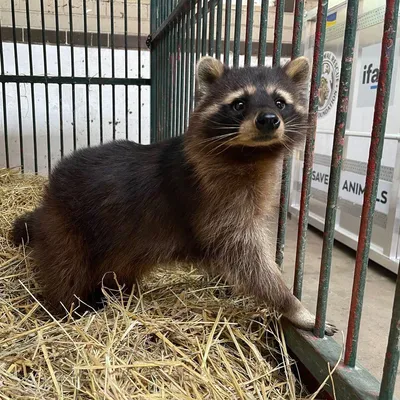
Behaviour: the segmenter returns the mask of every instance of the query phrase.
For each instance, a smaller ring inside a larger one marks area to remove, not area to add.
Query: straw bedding
[[[36,176],[21,176],[17,171],[0,170],[0,399],[256,399],[291,399],[316,398],[306,393],[293,374],[293,362],[288,355],[279,321],[275,316],[256,308],[250,299],[230,298],[227,288],[203,278],[195,269],[158,272],[144,282],[124,303],[119,292],[107,293],[109,303],[104,310],[87,314],[80,318],[70,316],[58,321],[47,311],[40,295],[40,289],[35,281],[35,267],[29,248],[16,249],[6,239],[14,217],[33,208],[40,198],[45,180]]]

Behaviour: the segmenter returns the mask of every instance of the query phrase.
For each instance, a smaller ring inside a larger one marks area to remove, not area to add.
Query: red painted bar
[[[345,354],[345,364],[353,367],[356,362],[357,349],[362,309],[369,255],[371,236],[377,193],[387,116],[390,94],[390,89],[394,57],[399,5],[399,0],[387,0],[386,7],[383,39],[382,44],[379,79],[375,107],[367,172],[363,206],[358,241],[352,296],[349,318]]]

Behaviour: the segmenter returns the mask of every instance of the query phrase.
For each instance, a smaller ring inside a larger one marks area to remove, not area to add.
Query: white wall
[[[20,166],[20,149],[17,94],[16,83],[6,83],[6,100],[0,89],[0,167],[5,167],[5,159],[3,101],[6,101],[10,167]],[[141,105],[138,104],[138,87],[128,86],[128,129],[129,139],[139,141],[138,124],[138,110],[140,105],[142,114],[141,119],[142,124],[141,135],[141,143],[150,143],[150,87],[144,86],[141,90]],[[20,86],[21,115],[23,138],[25,171],[34,171],[33,148],[33,130],[31,84],[23,82]],[[36,117],[35,121],[37,136],[38,164],[40,173],[47,174],[47,133],[45,84],[34,84],[35,94],[34,99]],[[60,131],[59,84],[49,84],[49,121],[51,141],[51,160],[53,165],[60,157]],[[62,85],[62,114],[64,154],[70,153],[73,149],[73,132],[72,85]],[[75,101],[77,148],[86,147],[87,140],[86,85],[75,85]],[[100,143],[100,119],[99,90],[98,85],[89,85],[89,103],[90,137],[92,145]],[[104,141],[112,140],[113,131],[112,116],[112,86],[102,86],[103,132]],[[116,138],[125,138],[126,111],[125,102],[125,86],[116,86],[116,104],[115,108]],[[15,59],[12,43],[3,43],[5,70],[5,74],[15,74]],[[33,45],[33,74],[44,75],[43,49],[42,45]],[[29,75],[28,45],[18,44],[19,75]],[[47,67],[49,76],[58,76],[56,46],[47,45]],[[75,76],[85,76],[85,59],[84,48],[76,47],[74,51]],[[63,76],[71,76],[71,60],[70,47],[61,45],[61,71]],[[96,48],[88,48],[88,68],[90,77],[98,77],[98,54]],[[128,55],[128,78],[138,78],[137,50],[129,50]],[[102,63],[102,77],[111,77],[111,49],[102,49],[101,55]],[[115,77],[125,77],[124,50],[115,50]],[[150,53],[142,50],[142,78],[150,78]]]

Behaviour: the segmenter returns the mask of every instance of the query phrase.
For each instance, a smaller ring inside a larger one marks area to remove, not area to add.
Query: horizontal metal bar
[[[287,321],[283,321],[286,342],[289,348],[292,349],[296,356],[312,375],[321,383],[329,376],[328,363],[331,371],[335,366],[338,361],[341,354],[341,347],[332,337],[326,337],[322,339],[317,338],[310,332],[303,331],[295,328]],[[380,386],[377,379],[358,363],[356,368],[346,367],[342,361],[332,375],[332,379],[328,379],[323,389],[333,395],[332,381],[333,379],[336,398],[342,400],[377,400]]]
[[[8,75],[0,75],[0,82],[9,83],[37,83],[60,84],[76,84],[121,85],[146,86],[151,85],[151,79],[139,78],[122,78],[100,77],[84,77],[42,76]]]

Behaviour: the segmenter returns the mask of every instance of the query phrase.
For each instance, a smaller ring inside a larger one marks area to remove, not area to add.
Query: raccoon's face
[[[199,103],[195,113],[196,124],[206,141],[206,146],[213,144],[220,146],[263,147],[276,146],[290,149],[303,142],[307,128],[307,105],[306,94],[309,71],[309,63],[305,57],[298,58],[279,68],[255,67],[248,67],[237,69],[230,69],[214,58],[204,57],[199,62],[197,70],[197,80]]]

